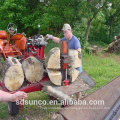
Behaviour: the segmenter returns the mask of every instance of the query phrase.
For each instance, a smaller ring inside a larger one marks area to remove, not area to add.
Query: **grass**
[[[120,58],[119,60],[120,54],[108,54],[103,57],[103,54],[105,53],[99,53],[97,56],[88,54],[83,51],[82,53],[83,57],[82,61],[83,65],[83,70],[84,70],[93,78],[96,83],[93,89],[92,89],[87,93],[95,91],[97,89],[106,84],[116,77],[120,75]],[[28,105],[24,106],[24,110],[22,111],[20,111],[19,116],[20,116],[19,120],[24,120],[27,118],[31,120],[34,119],[39,120],[49,120],[52,112],[56,112],[57,111],[56,109],[52,109],[52,107],[56,107],[57,106],[49,106],[51,105],[43,106]],[[43,92],[39,91],[40,92],[29,93],[28,96],[28,100],[46,100],[48,103],[49,101],[49,99],[48,95]],[[0,119],[7,120],[10,118],[7,111],[7,104],[3,102],[0,102]],[[45,49],[45,53],[47,54],[50,49],[57,46],[56,45],[50,41],[49,42],[49,43]],[[51,107],[51,109],[43,109],[45,108],[49,108]]]
[[[47,41],[48,43],[48,44],[45,48],[45,55],[49,54],[48,53],[48,50],[49,52],[52,48],[57,47],[60,45],[56,43],[55,43],[51,40]]]
[[[83,70],[84,70],[93,78],[96,83],[93,89],[92,89],[93,91],[97,89],[106,84],[116,77],[120,75],[120,64],[119,60],[118,62],[116,62],[116,58],[120,57],[114,54],[111,54],[106,57],[103,58],[101,54],[97,55],[99,56],[92,55],[86,54],[88,53],[83,52],[83,63],[82,61],[83,66]]]
[[[0,119],[1,119],[5,120],[6,118],[7,116],[8,118],[7,105],[5,102],[0,102]]]

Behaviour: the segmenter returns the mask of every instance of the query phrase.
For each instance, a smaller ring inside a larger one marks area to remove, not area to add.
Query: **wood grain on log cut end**
[[[16,58],[11,58],[13,57],[6,59],[6,61],[5,61],[3,66],[3,70],[4,74],[3,72],[3,78],[5,86],[8,90],[13,91],[18,90],[22,85],[24,81],[24,75],[21,64],[20,63]]]
[[[24,81],[24,76],[22,68],[19,66],[20,67],[16,66],[11,66],[7,71],[4,78],[4,83],[7,89],[11,91],[14,91],[20,88],[22,85]]]
[[[78,55],[78,51],[77,50],[69,49],[69,53],[67,54],[71,57],[71,61],[69,65],[69,66],[73,68],[76,68],[81,66],[81,59],[79,59]]]
[[[49,69],[49,71],[47,68],[48,75],[50,79],[51,82],[56,85],[61,85],[62,80],[62,76],[60,71],[54,70]]]
[[[34,83],[40,81],[43,77],[44,70],[43,65],[43,63],[36,59],[36,58],[32,56],[30,57],[29,57],[23,61],[22,65],[23,69],[26,79],[27,80],[32,83]]]
[[[58,47],[54,47],[56,48],[51,49],[48,54],[45,60],[46,67],[49,69],[60,69],[60,49]]]
[[[68,75],[70,75],[71,81],[74,82],[77,78],[79,74],[79,71],[74,68],[70,68],[68,71]]]

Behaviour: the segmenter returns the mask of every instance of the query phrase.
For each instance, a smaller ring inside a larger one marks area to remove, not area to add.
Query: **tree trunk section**
[[[36,58],[32,56],[30,57],[29,57],[23,61],[22,65],[23,69],[26,79],[27,80],[32,83],[34,83],[40,81],[43,77],[44,72],[43,63],[36,59]]]
[[[47,69],[48,74],[51,82],[56,85],[61,85],[62,81],[62,76],[61,72],[57,70]]]
[[[70,76],[71,82],[74,82],[77,78],[79,74],[79,71],[74,68],[70,68],[68,71],[68,75]]]
[[[60,49],[58,47],[54,47],[56,48],[51,49],[48,54],[46,58],[45,59],[46,68],[49,69],[60,69]]]
[[[2,74],[4,83],[6,88],[10,91],[14,91],[20,88],[22,85],[24,81],[24,73],[23,72],[21,63],[15,58],[9,57],[10,58],[6,59],[3,65]]]
[[[68,55],[70,56],[71,60],[69,62],[69,66],[72,68],[77,68],[81,66],[81,60],[78,56],[78,51],[77,50],[69,49]]]

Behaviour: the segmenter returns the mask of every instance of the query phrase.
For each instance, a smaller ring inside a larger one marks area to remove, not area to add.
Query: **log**
[[[94,45],[93,45],[91,49],[91,52],[96,55],[98,54],[98,46]]]
[[[109,44],[108,48],[104,49],[105,52],[113,53],[116,52],[120,52],[120,35],[117,36],[116,35],[110,44]]]
[[[54,47],[56,48],[51,49],[48,54],[46,58],[45,59],[45,63],[47,68],[50,69],[60,69],[60,49],[58,47]]]
[[[78,51],[77,50],[69,49],[68,54],[70,56],[71,60],[69,64],[70,67],[75,68],[82,66],[81,65],[81,60],[78,56]]]
[[[52,96],[56,98],[59,98],[60,102],[64,103],[63,101],[64,99],[67,104],[65,105],[71,105],[72,101],[72,98],[68,95],[59,90],[54,87],[50,86],[47,86],[42,89],[47,92],[50,96]]]
[[[31,56],[29,57],[23,61],[22,65],[23,69],[26,79],[27,80],[31,83],[34,83],[40,81],[43,77],[44,72],[43,63],[36,59],[35,57]]]
[[[19,89],[22,85],[24,81],[24,73],[23,72],[21,63],[15,58],[11,57],[10,57],[6,59],[3,65],[2,74],[4,83],[6,88],[10,91],[14,91]]]
[[[111,43],[109,45],[106,51],[107,52],[113,53],[114,52],[119,52],[120,50],[120,39],[119,39],[115,41],[114,41]]]
[[[74,68],[69,68],[68,71],[68,75],[70,76],[71,82],[74,82],[77,78],[79,74],[79,71]]]
[[[48,75],[50,79],[51,82],[56,85],[61,85],[62,80],[62,76],[61,72],[57,70],[47,69]]]

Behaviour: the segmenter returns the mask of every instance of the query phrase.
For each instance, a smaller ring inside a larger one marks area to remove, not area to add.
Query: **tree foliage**
[[[120,34],[119,30],[120,28],[119,21],[120,23],[120,5],[119,0],[68,0],[43,0],[46,2],[41,2],[38,0],[0,0],[1,3],[0,8],[0,21],[1,21],[0,25],[0,29],[6,30],[8,22],[9,23],[14,23],[16,24],[18,28],[18,32],[24,32],[28,35],[33,35],[39,33],[46,35],[44,34],[50,33],[54,35],[58,35],[61,31],[61,29],[64,23],[68,23],[72,26],[74,34],[80,39],[82,43],[85,43],[85,41],[101,41],[106,43],[110,43],[113,37],[116,35]],[[40,29],[39,30],[38,25],[40,25]]]

